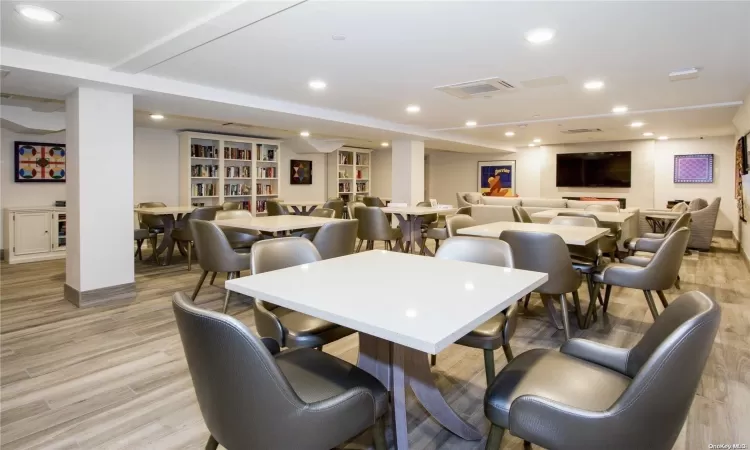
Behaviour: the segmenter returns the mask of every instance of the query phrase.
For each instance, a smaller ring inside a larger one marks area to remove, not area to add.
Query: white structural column
[[[419,202],[424,200],[424,142],[420,141],[404,140],[394,140],[392,143],[392,192],[391,196],[393,202],[406,203],[410,206],[414,206]]]
[[[67,158],[66,164],[67,206],[66,279],[65,298],[78,306],[88,306],[134,296],[133,225],[133,95],[80,87],[66,99],[66,124]]]

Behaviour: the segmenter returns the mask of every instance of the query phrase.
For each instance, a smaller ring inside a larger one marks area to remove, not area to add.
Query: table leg
[[[317,205],[311,205],[308,210],[307,209],[306,215],[310,215],[317,207]]]
[[[296,205],[290,205],[292,210],[295,215],[304,215],[302,211],[298,208],[300,207]],[[303,208],[304,210],[304,207]]]
[[[155,251],[155,255],[161,255],[164,251],[169,249],[173,249],[173,241],[171,233],[174,228],[175,220],[172,214],[168,215],[164,215],[160,216],[164,225],[164,229],[162,241]],[[171,251],[167,256],[166,260],[163,265],[167,265],[171,264]]]
[[[411,238],[411,227],[409,218],[405,218],[402,214],[394,214],[397,219],[399,223],[399,227],[401,230],[403,238],[402,239],[401,251],[410,252],[411,246],[411,241],[407,241]]]

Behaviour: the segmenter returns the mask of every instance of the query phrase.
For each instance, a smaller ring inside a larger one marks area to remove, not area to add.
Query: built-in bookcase
[[[242,202],[243,208],[262,216],[266,211],[266,201],[279,196],[279,180],[280,142],[276,141],[234,136],[218,135],[194,132],[181,132],[180,137],[180,205],[208,206],[221,204],[226,201]]]
[[[328,157],[328,196],[331,197],[339,196],[347,202],[355,200],[357,196],[370,196],[371,188],[371,150],[348,147],[344,147],[331,153]]]

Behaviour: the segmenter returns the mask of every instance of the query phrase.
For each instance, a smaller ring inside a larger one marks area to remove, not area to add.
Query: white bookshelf
[[[371,184],[371,150],[358,148],[347,147],[343,147],[331,153],[328,157],[328,197],[341,197],[345,202],[354,201],[357,195],[365,196],[369,196],[372,189]]]
[[[265,215],[265,200],[279,196],[279,181],[280,141],[193,132],[180,132],[179,197],[180,205],[187,206],[191,205],[206,206],[220,205],[225,201],[244,202],[244,207],[256,215]]]

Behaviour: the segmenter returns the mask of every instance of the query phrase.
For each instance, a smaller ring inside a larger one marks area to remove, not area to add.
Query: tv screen
[[[561,187],[631,187],[631,152],[593,152],[591,153],[577,153],[557,154],[556,186]]]

